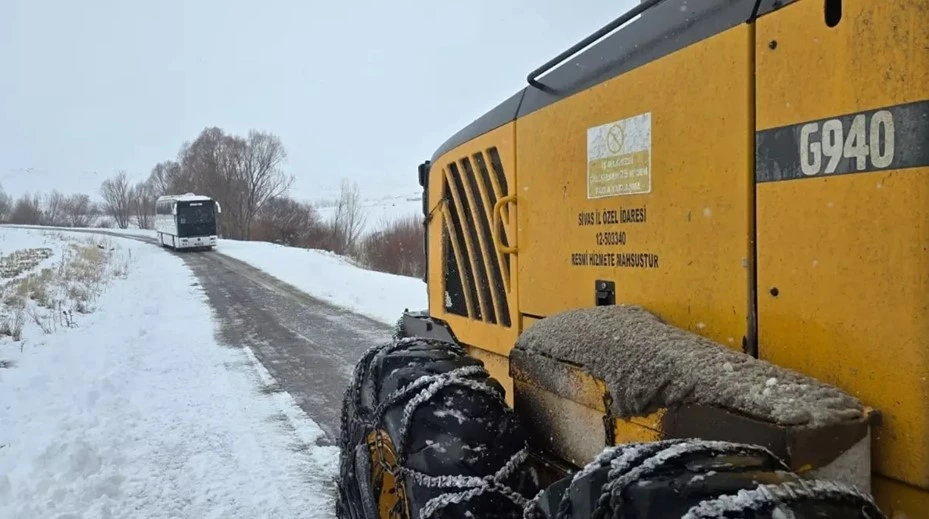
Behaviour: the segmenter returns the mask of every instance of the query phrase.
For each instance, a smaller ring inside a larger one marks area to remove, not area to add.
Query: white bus
[[[217,243],[216,215],[221,212],[220,204],[208,196],[196,195],[192,193],[181,195],[171,195],[159,197],[156,202],[155,228],[160,245],[175,249],[196,248],[213,248]]]

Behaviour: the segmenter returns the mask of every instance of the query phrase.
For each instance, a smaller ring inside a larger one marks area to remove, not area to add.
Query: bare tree
[[[44,206],[44,215],[43,222],[45,225],[56,226],[64,225],[63,205],[65,197],[62,193],[54,189],[50,194],[46,195]]]
[[[243,138],[235,136],[223,136],[216,144],[213,149],[212,165],[216,168],[205,173],[203,180],[209,193],[223,204],[224,209],[224,217],[221,221],[223,232],[230,237],[240,239],[246,238],[249,233],[250,222],[247,216],[247,196],[248,192],[243,175],[245,164],[248,154],[248,144]]]
[[[357,184],[346,179],[341,183],[340,197],[336,205],[331,225],[331,238],[330,249],[337,254],[350,254],[354,249],[365,224],[365,216],[362,212],[360,191]]]
[[[157,164],[152,170],[148,180],[155,197],[166,195],[178,192],[178,186],[181,182],[182,177],[181,166],[177,161],[164,161]]]
[[[103,199],[103,206],[106,213],[113,218],[117,226],[122,229],[128,228],[129,222],[132,212],[130,189],[126,173],[122,170],[113,178],[105,180],[101,186],[101,195]]]
[[[222,202],[224,210],[222,222],[224,234],[234,238],[249,239],[253,220],[256,214],[267,200],[286,194],[294,180],[279,169],[286,156],[286,152],[279,138],[271,134],[251,130],[247,138],[225,134],[220,128],[205,128],[194,141],[183,145],[177,157],[181,169],[175,189],[182,192],[189,191],[208,195]]]
[[[203,130],[193,142],[183,144],[178,155],[179,169],[176,176],[172,179],[172,188],[176,193],[192,192],[217,197],[215,191],[223,189],[226,178],[221,170],[222,155],[224,146],[227,140],[231,138],[224,133],[222,129],[215,127],[210,127]]]
[[[74,194],[65,198],[62,205],[62,211],[65,222],[72,227],[90,227],[93,218],[96,214],[96,210],[89,196],[85,194]]]
[[[16,201],[12,208],[9,219],[10,223],[26,225],[41,225],[43,222],[43,214],[41,204],[41,200],[38,194],[32,196],[26,193]]]
[[[7,193],[0,186],[0,222],[7,222],[13,207],[13,201],[11,196]]]
[[[246,152],[247,143],[240,137],[226,135],[221,129],[213,127],[204,129],[194,141],[183,144],[178,154],[178,173],[172,181],[172,190],[178,193],[191,192],[207,195],[219,200],[223,207],[223,217],[219,222],[222,234],[234,238],[243,238],[246,234],[244,214],[244,201],[246,190],[242,182],[240,173]]]
[[[382,222],[381,229],[376,232],[366,235],[360,242],[355,255],[358,260],[368,268],[379,271],[420,278],[424,275],[426,259],[422,244],[424,229],[421,216],[411,215],[404,218],[391,221]]]
[[[156,197],[163,194],[192,192],[213,197],[221,203],[223,208],[223,218],[219,220],[222,234],[232,238],[249,239],[255,217],[268,200],[286,195],[293,182],[293,177],[284,174],[280,168],[287,155],[281,140],[276,135],[251,130],[246,138],[226,134],[220,127],[207,127],[192,141],[183,143],[177,155],[177,160],[160,162],[152,170],[149,179]]]
[[[153,221],[155,209],[155,202],[156,198],[155,191],[151,183],[147,181],[143,181],[136,184],[130,191],[130,205],[135,216],[137,225],[142,229],[149,229],[153,227]]]
[[[245,199],[241,207],[243,213],[241,217],[245,232],[245,239],[249,239],[249,227],[254,216],[267,200],[283,195],[289,190],[294,180],[292,176],[286,175],[278,168],[287,156],[286,151],[279,137],[272,134],[254,131],[250,131],[247,142],[242,168],[239,172],[242,183],[245,189]]]
[[[275,197],[267,200],[255,216],[251,231],[251,235],[253,239],[265,240],[292,246],[307,246],[308,239],[314,232],[319,230],[321,226],[318,213],[312,205],[296,201],[288,197]]]

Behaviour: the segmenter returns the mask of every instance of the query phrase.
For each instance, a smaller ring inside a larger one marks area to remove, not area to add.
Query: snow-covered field
[[[221,517],[332,517],[331,485],[337,453],[335,448],[315,446],[323,432],[298,409],[286,393],[263,393],[262,388],[272,382],[249,351],[218,344],[206,298],[182,260],[145,243],[73,233],[1,228],[0,252],[5,260],[15,251],[35,249],[5,262],[11,277],[3,278],[2,322],[22,323],[19,340],[5,333],[0,341],[0,518]],[[68,309],[75,310],[67,318],[59,314]]]

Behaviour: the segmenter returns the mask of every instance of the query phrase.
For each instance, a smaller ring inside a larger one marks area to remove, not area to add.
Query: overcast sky
[[[120,169],[141,180],[158,161],[175,158],[180,145],[211,125],[241,135],[254,128],[278,134],[289,152],[285,170],[297,177],[296,195],[315,199],[318,189],[337,186],[341,178],[357,179],[364,192],[417,190],[415,167],[457,130],[523,86],[526,73],[633,6],[636,0],[537,0],[533,1],[471,0],[464,2],[395,1],[223,0],[1,0],[0,5],[0,181],[8,192],[61,190],[96,193],[100,182]]]

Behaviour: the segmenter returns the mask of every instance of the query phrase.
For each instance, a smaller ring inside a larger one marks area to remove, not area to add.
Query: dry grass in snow
[[[15,341],[24,340],[24,330],[34,325],[41,333],[50,334],[61,328],[77,326],[78,316],[94,311],[94,303],[109,280],[126,276],[131,256],[115,246],[111,238],[100,236],[74,237],[62,233],[44,232],[44,237],[53,241],[54,247],[28,247],[0,256],[0,337],[8,337]]]
[[[45,247],[39,248],[30,248],[17,250],[7,255],[0,256],[0,278],[6,279],[15,278],[24,272],[29,271],[45,259],[53,255],[52,249]]]

